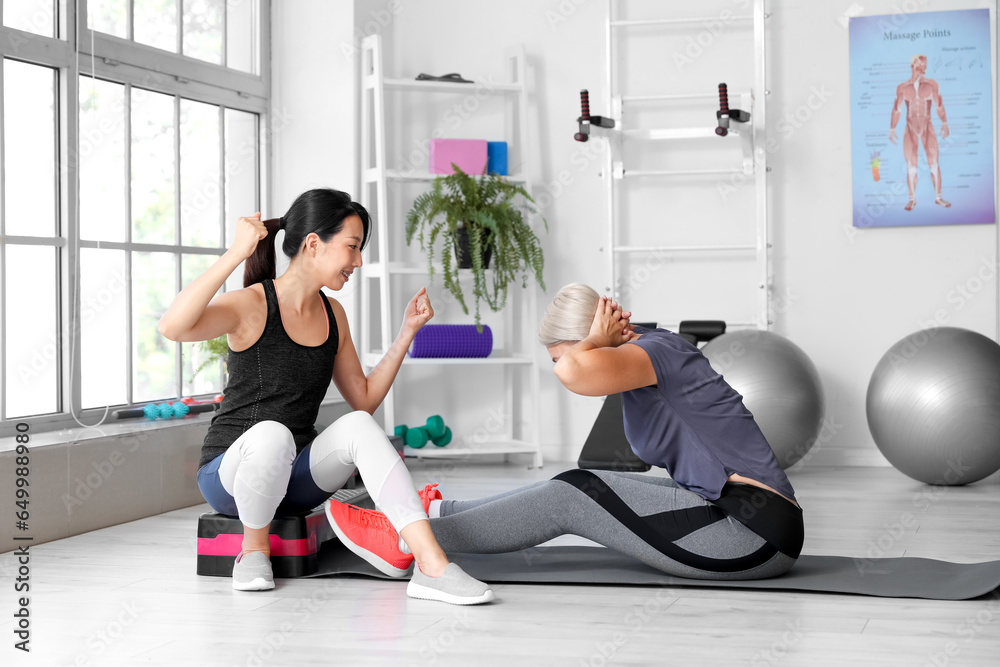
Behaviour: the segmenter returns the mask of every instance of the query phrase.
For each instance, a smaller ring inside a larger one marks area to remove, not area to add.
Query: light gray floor
[[[280,580],[274,592],[235,593],[228,580],[195,575],[196,518],[208,506],[197,506],[31,548],[31,656],[13,650],[14,579],[17,566],[11,554],[0,555],[3,592],[0,605],[0,665],[362,665],[590,665],[857,665],[997,665],[1000,654],[1000,593],[973,601],[953,602],[869,598],[857,596],[710,589],[589,586],[497,586],[498,603],[468,609],[406,598],[403,582],[348,578]],[[966,488],[929,488],[889,468],[815,468],[792,474],[807,521],[805,553],[857,556],[919,556],[966,562],[1000,559],[1000,478],[994,477]],[[439,461],[410,464],[416,482],[440,481],[447,498],[475,498],[553,475],[571,466],[548,464],[544,470],[527,470],[520,464],[450,464]]]

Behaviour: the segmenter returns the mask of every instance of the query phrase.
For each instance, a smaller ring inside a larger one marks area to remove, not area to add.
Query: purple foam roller
[[[479,358],[488,357],[492,351],[493,341],[492,333],[489,327],[484,324],[482,333],[478,333],[475,325],[426,325],[416,333],[409,355],[414,358]]]

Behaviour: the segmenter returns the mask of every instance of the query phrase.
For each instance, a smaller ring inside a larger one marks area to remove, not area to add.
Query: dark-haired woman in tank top
[[[495,599],[491,590],[450,563],[430,530],[425,509],[433,497],[441,497],[430,486],[417,494],[405,465],[371,415],[382,402],[416,333],[434,314],[424,288],[407,304],[400,333],[379,364],[366,377],[354,348],[344,308],[336,299],[325,296],[321,289],[341,290],[362,263],[362,252],[371,233],[369,213],[346,193],[330,189],[314,189],[300,195],[282,218],[261,221],[259,213],[238,219],[233,245],[207,271],[182,290],[159,322],[160,333],[174,341],[203,341],[227,334],[229,378],[222,402],[205,438],[197,481],[207,501],[218,512],[239,517],[244,526],[243,548],[233,567],[233,587],[238,590],[266,590],[274,587],[269,557],[269,526],[274,516],[304,512],[327,501],[358,467],[370,495],[385,514],[327,503],[327,516],[343,543],[389,576],[406,576],[416,560],[407,592],[410,596],[461,604],[475,604]],[[331,379],[353,411],[317,434],[314,424]],[[284,229],[283,252],[291,259],[287,270],[275,279],[275,235]],[[245,260],[244,289],[216,294],[232,272]]]

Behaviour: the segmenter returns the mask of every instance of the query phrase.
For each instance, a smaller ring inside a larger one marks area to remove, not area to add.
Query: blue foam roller
[[[154,420],[158,419],[159,415],[159,408],[157,404],[149,403],[142,408],[144,417],[148,420]]]
[[[493,339],[489,326],[483,324],[483,331],[479,334],[475,325],[426,325],[416,334],[409,355],[414,358],[479,358],[488,357],[492,351]]]
[[[159,418],[164,419],[170,419],[173,415],[173,406],[169,403],[164,402],[158,405]]]
[[[187,415],[190,411],[190,407],[186,404],[179,401],[172,404],[172,409],[173,417],[178,418],[182,418]]]

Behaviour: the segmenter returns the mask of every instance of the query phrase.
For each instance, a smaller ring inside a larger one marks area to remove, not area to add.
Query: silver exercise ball
[[[1000,469],[1000,345],[979,333],[959,328],[943,327],[923,330],[905,337],[890,348],[876,366],[868,387],[866,409],[869,428],[878,448],[895,468],[914,479],[936,485],[964,485],[983,479]]]
[[[724,334],[708,342],[701,350],[713,367],[743,398],[744,404],[752,414],[782,468],[788,468],[800,460],[814,444],[822,425],[824,406],[822,386],[815,366],[802,349],[784,337],[771,332],[755,330],[741,330]]]

